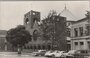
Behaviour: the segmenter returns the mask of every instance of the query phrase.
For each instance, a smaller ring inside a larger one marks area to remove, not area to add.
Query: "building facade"
[[[71,35],[71,25],[77,21],[74,21],[68,20],[66,26],[67,24],[67,51],[71,50],[71,38],[72,40]]]
[[[6,31],[4,30],[0,30],[0,51],[4,51],[7,50],[6,44],[5,40],[6,42]]]
[[[66,40],[66,36],[64,31],[66,30],[66,18],[64,17],[59,16],[57,17],[56,15],[54,19],[50,19],[53,20],[54,20],[53,26],[54,25],[55,25],[53,31],[54,31],[54,35],[52,36],[55,36],[51,39],[50,37],[50,40],[43,40],[44,37],[42,36],[43,32],[41,29],[40,25],[37,23],[40,22],[40,12],[34,11],[31,10],[31,11],[25,14],[24,17],[24,24],[26,28],[26,30],[28,30],[32,36],[32,41],[25,45],[25,48],[32,49],[49,49],[49,50],[53,48],[54,49],[62,50],[66,50],[66,44],[67,46]]]
[[[7,31],[5,30],[0,30],[0,51],[11,51],[12,49],[10,44],[6,41],[6,37]]]
[[[26,30],[28,30],[32,36],[32,41],[25,45],[25,48],[28,49],[50,49],[50,45],[51,43],[52,42],[43,40],[43,36],[42,35],[43,31],[42,31],[38,22],[40,22],[40,12],[35,11],[31,10],[31,11],[25,14],[24,19],[24,24],[26,28]]]
[[[90,19],[89,17],[85,17],[85,18],[79,20],[75,22],[71,25],[71,39],[72,37],[71,42],[71,48],[72,50],[85,49],[90,49],[90,23],[88,22]]]

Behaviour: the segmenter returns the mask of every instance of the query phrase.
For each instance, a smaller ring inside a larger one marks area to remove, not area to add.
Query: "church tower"
[[[33,34],[33,33],[36,29],[37,31],[39,27],[38,26],[38,22],[40,22],[40,12],[34,11],[32,10],[30,11],[24,15],[24,24],[26,28],[26,30],[28,30],[29,31],[32,36]]]

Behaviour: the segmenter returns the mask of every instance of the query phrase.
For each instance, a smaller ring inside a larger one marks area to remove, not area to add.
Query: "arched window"
[[[38,49],[41,49],[41,47],[42,46],[38,45]]]
[[[45,49],[45,45],[41,46],[44,48],[42,49]]]
[[[31,27],[32,29],[35,23],[36,21],[37,23],[38,18],[34,17],[32,20],[32,24]]]
[[[38,31],[36,30],[34,30],[33,35],[33,40],[36,41],[37,39]]]
[[[34,44],[34,49],[36,49],[36,46]]]
[[[27,18],[26,20],[26,24],[28,24],[29,23],[29,19]]]

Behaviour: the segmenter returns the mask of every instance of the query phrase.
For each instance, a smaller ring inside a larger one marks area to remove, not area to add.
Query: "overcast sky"
[[[68,8],[70,12],[71,11],[74,16],[77,17],[77,20],[85,17],[86,11],[87,9],[88,11],[90,6],[89,5],[89,1],[6,1],[8,2],[3,1],[5,2],[0,2],[0,29],[4,30],[8,30],[15,27],[16,26],[20,24],[23,24],[24,14],[30,11],[31,10],[37,11],[41,12],[41,19],[46,16],[48,15],[46,14],[48,14],[51,9],[52,11],[52,9],[57,11],[59,14],[64,8],[66,3],[67,7],[67,10]]]

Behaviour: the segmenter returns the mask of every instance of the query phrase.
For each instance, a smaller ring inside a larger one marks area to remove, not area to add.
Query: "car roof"
[[[47,51],[45,50],[38,50],[39,52],[43,51]]]

